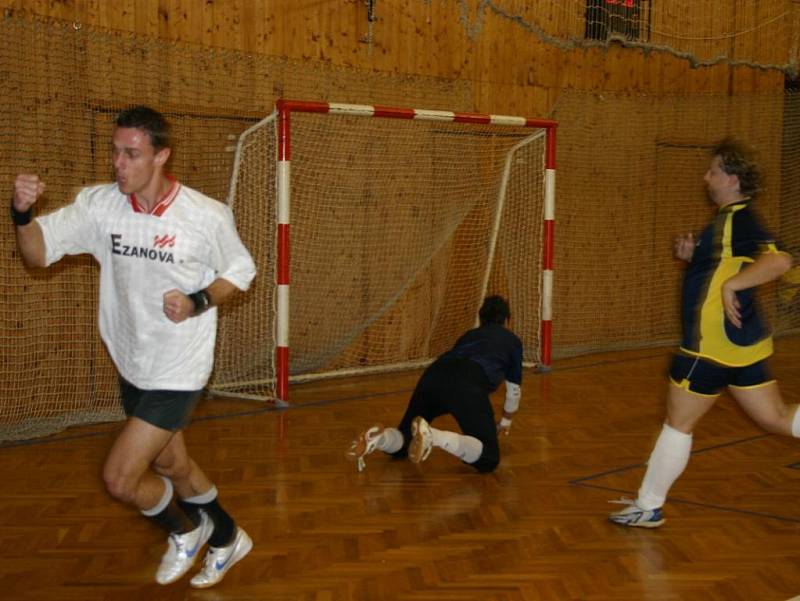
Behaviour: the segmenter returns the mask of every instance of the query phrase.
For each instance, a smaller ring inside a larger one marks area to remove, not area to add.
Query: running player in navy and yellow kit
[[[611,521],[621,525],[653,528],[665,523],[661,509],[670,488],[686,467],[690,454],[693,428],[714,403],[722,389],[727,387],[732,396],[752,419],[767,431],[800,438],[800,414],[796,405],[786,406],[776,383],[770,375],[765,362],[773,350],[771,333],[760,316],[755,301],[755,287],[781,277],[792,266],[791,256],[780,250],[772,235],[762,227],[751,209],[752,198],[759,189],[759,173],[746,148],[727,139],[713,150],[711,165],[704,177],[710,199],[719,207],[715,219],[696,239],[693,234],[679,235],[674,244],[675,257],[688,262],[682,288],[682,315],[683,339],[670,369],[670,382],[665,423],[650,457],[647,470],[635,501],[622,501],[629,506],[610,516]]]

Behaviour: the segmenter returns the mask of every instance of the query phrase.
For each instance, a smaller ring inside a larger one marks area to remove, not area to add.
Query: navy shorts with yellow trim
[[[203,390],[183,391],[161,390],[144,390],[140,389],[119,376],[119,381],[123,406],[126,416],[131,417],[136,417],[156,427],[175,432],[184,429],[189,421],[190,415],[203,394]]]
[[[676,354],[673,359],[670,369],[670,377],[674,383],[694,393],[702,395],[717,395],[724,388],[729,386],[741,388],[755,387],[764,384],[773,380],[768,368],[766,360],[762,360],[747,366],[737,367],[724,366],[698,357]]]

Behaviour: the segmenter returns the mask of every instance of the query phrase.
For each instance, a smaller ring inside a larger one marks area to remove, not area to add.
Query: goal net
[[[548,157],[554,157],[554,122],[518,118],[332,104],[279,103],[283,108],[242,134],[238,146],[229,200],[236,216],[240,234],[256,260],[260,276],[242,303],[222,313],[216,364],[211,389],[224,395],[285,399],[282,382],[422,366],[452,346],[459,335],[475,325],[479,307],[485,295],[500,294],[509,299],[512,313],[511,328],[523,339],[526,364],[541,364],[550,352],[542,341],[542,291],[549,283],[545,242],[546,206],[552,205],[555,166],[547,170]]]

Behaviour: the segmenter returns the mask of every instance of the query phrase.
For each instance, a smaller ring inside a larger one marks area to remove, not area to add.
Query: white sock
[[[800,438],[800,405],[795,405],[795,412],[793,418],[791,429],[792,435],[793,437]]]
[[[647,470],[638,493],[637,505],[643,509],[653,509],[660,508],[664,503],[670,488],[684,470],[688,462],[691,450],[692,440],[692,435],[683,433],[665,424],[664,425],[648,461]]]
[[[216,499],[218,495],[217,487],[214,484],[210,489],[204,493],[191,497],[183,499],[182,500],[189,503],[196,504],[200,505],[209,503]]]
[[[172,482],[168,479],[162,476],[159,476],[165,484],[165,488],[161,498],[155,506],[146,510],[141,510],[141,512],[144,516],[151,517],[161,513],[168,506],[172,499],[174,490]]]
[[[403,435],[397,428],[387,427],[381,435],[375,447],[389,454],[397,452],[402,448],[404,441]]]
[[[483,445],[481,441],[471,436],[464,435],[449,431],[440,430],[430,427],[433,440],[433,445],[442,449],[449,453],[454,455],[466,463],[473,463],[479,459],[483,450]]]

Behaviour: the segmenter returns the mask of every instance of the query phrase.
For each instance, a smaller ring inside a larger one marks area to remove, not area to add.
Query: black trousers
[[[405,457],[411,438],[411,423],[416,416],[421,416],[429,422],[442,415],[451,414],[464,434],[477,438],[483,443],[483,452],[476,462],[469,464],[482,472],[492,472],[499,464],[499,447],[494,413],[489,396],[489,383],[481,367],[471,360],[454,357],[443,357],[438,359],[425,370],[417,384],[406,411],[398,427],[404,438],[404,445],[394,456]]]

